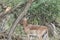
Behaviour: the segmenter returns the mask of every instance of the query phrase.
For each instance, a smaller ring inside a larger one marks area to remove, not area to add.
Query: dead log
[[[28,13],[27,12],[29,9],[33,1],[34,0],[28,0],[27,4],[24,10],[23,11],[13,23],[9,31],[8,35],[8,39],[6,40],[12,40],[11,37],[18,23],[23,17],[24,16]]]

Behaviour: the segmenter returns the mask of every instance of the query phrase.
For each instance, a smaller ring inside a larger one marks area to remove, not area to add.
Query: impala
[[[29,24],[27,23],[27,19],[25,17],[23,20],[23,24],[24,30],[28,37],[28,40],[48,40],[48,28],[45,26],[35,25]]]

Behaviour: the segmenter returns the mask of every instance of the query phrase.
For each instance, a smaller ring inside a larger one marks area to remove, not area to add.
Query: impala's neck
[[[29,24],[27,22],[27,18],[23,18],[23,26],[25,27]]]

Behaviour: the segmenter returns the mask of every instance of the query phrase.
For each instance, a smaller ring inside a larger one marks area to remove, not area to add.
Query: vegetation
[[[28,18],[28,22],[32,24],[45,25],[45,23],[54,23],[56,26],[58,30],[60,28],[60,0],[35,0],[32,3],[31,7],[29,9],[28,8],[26,13],[28,14],[24,15],[20,20],[22,19],[23,17],[27,17]],[[27,3],[29,2],[28,0],[0,0],[0,13],[3,13],[3,15],[2,16],[0,16],[0,25],[5,25],[0,27],[0,29],[2,29],[1,27],[3,27],[3,30],[1,31],[8,30],[9,31],[10,27],[13,25],[13,23],[15,23],[15,21],[23,11],[25,9]],[[17,25],[14,33],[16,33],[16,34],[21,34],[21,36],[26,33],[24,33],[23,27],[22,28],[21,21]],[[11,10],[5,14],[3,13],[7,7],[11,7]],[[59,40],[59,38],[57,37],[56,40]],[[3,22],[3,20],[6,20]],[[9,19],[7,20],[7,19]],[[28,2],[27,2],[28,1]],[[0,15],[1,15],[1,14]],[[44,22],[44,23],[43,23]],[[58,32],[58,31],[57,31]],[[53,38],[52,39],[53,39]],[[57,38],[58,38],[58,39]],[[55,40],[55,39],[54,40]]]

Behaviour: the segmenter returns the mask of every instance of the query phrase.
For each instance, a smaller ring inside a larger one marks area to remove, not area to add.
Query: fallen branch
[[[11,40],[11,37],[14,32],[15,29],[18,23],[23,17],[24,16],[28,13],[27,12],[29,9],[33,1],[34,0],[28,0],[27,4],[25,8],[22,13],[21,13],[12,25],[9,31],[8,36],[8,40]]]

